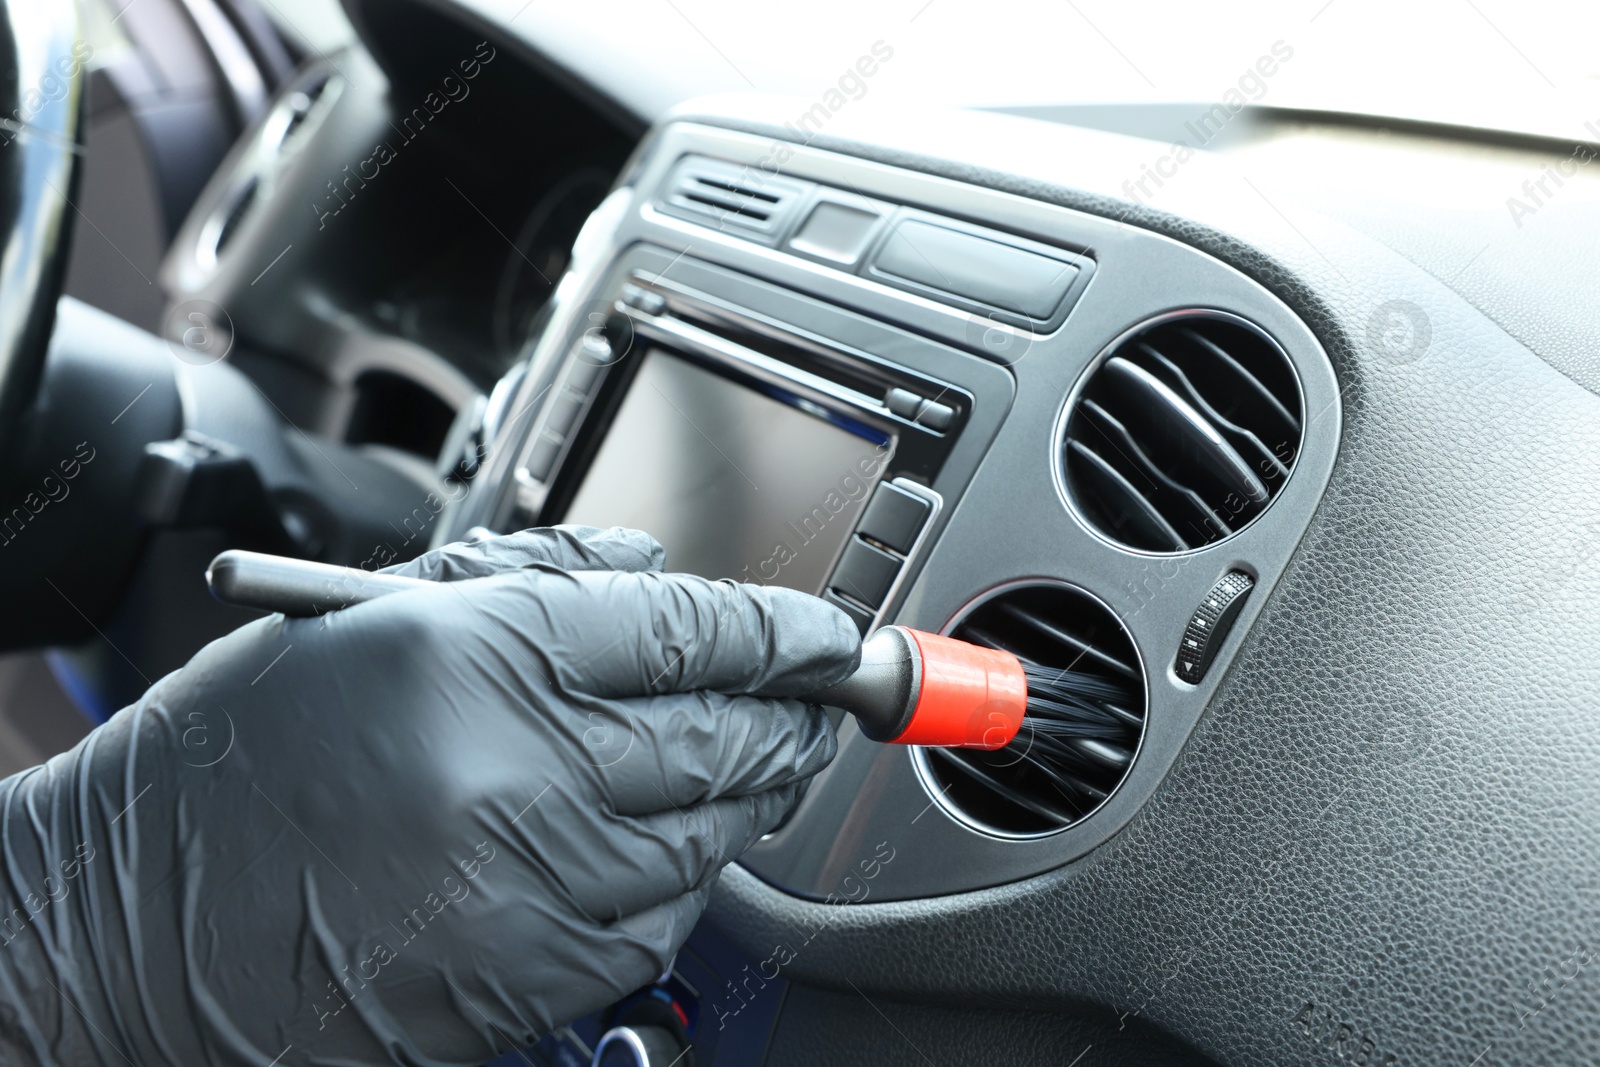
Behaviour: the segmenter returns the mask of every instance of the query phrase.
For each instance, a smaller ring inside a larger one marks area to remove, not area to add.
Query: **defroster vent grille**
[[[667,184],[661,207],[670,213],[748,237],[773,241],[782,233],[785,224],[804,198],[806,186],[770,175],[760,168],[742,166],[691,155],[680,163]]]

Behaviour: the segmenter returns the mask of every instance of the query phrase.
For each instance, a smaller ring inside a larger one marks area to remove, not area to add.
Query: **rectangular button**
[[[826,259],[844,266],[853,266],[868,246],[881,217],[877,211],[867,207],[824,200],[816,205],[789,243],[789,247],[804,254]]]
[[[930,503],[887,482],[878,486],[857,527],[859,533],[883,544],[903,554],[909,552],[929,514]]]
[[[541,483],[547,480],[563,442],[542,434],[530,452],[525,468],[530,476]]]
[[[603,372],[604,367],[580,358],[571,358],[569,362],[565,378],[566,387],[575,392],[587,394]]]
[[[629,283],[622,288],[620,298],[625,305],[650,315],[658,315],[665,309],[667,302],[665,297],[657,292]]]
[[[908,420],[913,420],[925,401],[917,394],[901,388],[891,388],[885,396],[885,404],[893,414]]]
[[[856,625],[863,636],[869,631],[874,618],[874,613],[869,612],[855,604],[845,600],[830,591],[823,598],[846,613]]]
[[[929,401],[920,409],[915,419],[917,423],[937,432],[943,432],[949,429],[954,419],[954,409],[945,404]]]
[[[564,389],[555,396],[546,424],[546,432],[555,435],[565,436],[574,424],[586,398]]]
[[[873,270],[933,289],[1006,310],[1043,322],[1050,319],[1078,273],[1076,266],[986,238],[908,218],[897,226],[872,262]]]
[[[858,539],[852,538],[837,566],[829,585],[833,588],[873,608],[882,606],[902,564],[899,559]]]

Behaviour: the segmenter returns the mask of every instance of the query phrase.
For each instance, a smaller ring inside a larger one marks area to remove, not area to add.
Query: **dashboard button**
[[[526,470],[531,477],[541,482],[547,481],[562,443],[560,439],[545,435],[541,435],[530,452],[526,465]]]
[[[891,388],[885,396],[885,404],[893,414],[908,420],[914,419],[923,402],[923,398],[912,392],[899,388]]]
[[[829,199],[819,201],[788,243],[788,248],[805,255],[830,261],[844,267],[854,266],[868,247],[882,217],[881,211],[870,201],[844,203]]]
[[[870,607],[881,607],[900,569],[901,562],[898,558],[853,537],[841,558],[830,583],[831,587]]]
[[[652,316],[660,314],[667,306],[666,298],[659,293],[630,283],[624,286],[621,291],[621,300],[626,306]]]
[[[565,382],[567,389],[578,393],[587,394],[604,371],[604,367],[581,359],[570,360],[566,373]]]
[[[1240,571],[1230,571],[1213,586],[1194,613],[1183,634],[1174,667],[1175,673],[1184,681],[1195,685],[1202,681],[1221,645],[1227,638],[1239,613],[1255,584],[1254,579]]]
[[[902,280],[921,288],[998,308],[1041,322],[1050,320],[1079,273],[1075,265],[987,237],[950,228],[939,221],[908,218],[901,220],[879,250],[870,267],[872,273]]]
[[[856,625],[862,636],[866,636],[876,614],[840,597],[830,590],[824,595],[824,599],[844,612]]]
[[[546,423],[546,429],[548,433],[565,436],[574,424],[586,398],[569,390],[562,390],[553,401],[551,411]]]
[[[955,410],[946,404],[928,401],[915,416],[915,421],[928,428],[940,432],[948,430],[954,421]]]
[[[599,367],[607,367],[616,361],[616,356],[608,338],[592,329],[585,332],[577,348],[577,361]]]
[[[930,512],[930,504],[925,500],[885,482],[878,486],[857,527],[859,533],[903,554],[908,553]]]

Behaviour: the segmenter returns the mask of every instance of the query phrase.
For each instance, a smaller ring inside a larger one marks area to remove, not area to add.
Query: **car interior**
[[[1091,677],[1106,693],[1092,728],[1061,743],[985,750],[879,744],[843,718],[837,754],[776,829],[726,868],[694,933],[659,980],[493,1061],[542,1065],[1259,1064],[1578,1064],[1600,1062],[1600,897],[1600,166],[1596,15],[1555,5],[1425,3],[1399,11],[1358,0],[1209,8],[920,0],[890,5],[382,0],[35,0],[22,25],[54,65],[24,63],[0,145],[11,245],[0,266],[6,362],[0,369],[0,770],[12,773],[62,752],[210,642],[263,613],[214,599],[205,572],[220,551],[249,549],[371,572],[455,541],[562,523],[647,530],[666,548],[668,570],[811,592],[838,607],[867,635],[896,623]]]

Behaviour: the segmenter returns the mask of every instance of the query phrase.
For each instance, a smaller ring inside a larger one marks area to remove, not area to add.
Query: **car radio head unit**
[[[636,271],[618,278],[599,325],[580,334],[550,380],[547,397],[523,444],[514,497],[500,527],[562,522],[644,529],[663,542],[669,570],[789,587],[825,596],[845,610],[865,633],[889,603],[943,501],[930,487],[971,411],[971,394],[864,352],[808,335],[651,274]]]
[[[892,439],[885,433],[774,385],[751,385],[658,346],[644,351],[613,419],[565,509],[563,521],[598,526],[622,525],[649,531],[665,546],[667,567],[709,577],[778,584],[819,593],[891,457]]]

